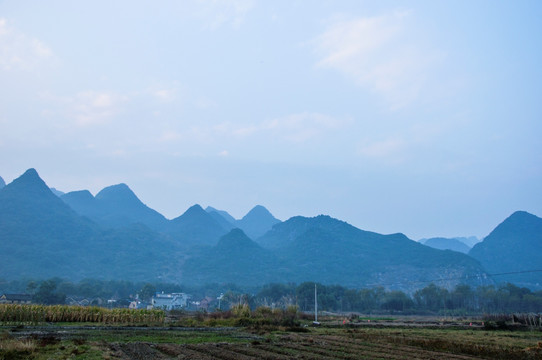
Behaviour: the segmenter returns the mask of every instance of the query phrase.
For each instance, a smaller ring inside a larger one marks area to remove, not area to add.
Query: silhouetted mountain
[[[449,280],[466,276],[473,277],[483,277],[484,271],[476,261],[465,255],[456,252],[436,250],[412,241],[402,234],[383,235],[358,229],[346,223],[327,216],[319,216],[314,218],[295,217],[274,226],[272,230],[257,241],[263,246],[273,248],[275,253],[291,271],[288,277],[282,280],[291,282],[316,281],[329,284],[338,283],[348,286],[356,287],[381,285],[388,287],[407,290],[413,287],[412,282],[428,282],[433,281],[442,286],[451,286],[457,284],[459,280]]]
[[[100,210],[96,200],[92,194],[87,190],[82,190],[76,191],[69,192],[61,196],[61,199],[79,214],[94,219],[98,218]]]
[[[197,255],[187,261],[183,268],[181,281],[186,284],[197,284],[218,282],[219,283],[234,283],[246,285],[256,285],[274,281],[280,278],[277,274],[276,270],[278,261],[274,255],[269,251],[264,249],[247,237],[241,229],[234,229],[220,238],[219,242],[215,246],[204,249]]]
[[[4,187],[6,185],[5,182],[1,176],[0,178],[0,189]]]
[[[85,256],[84,245],[98,235],[99,231],[96,225],[89,221],[81,218],[68,206],[53,194],[34,169],[29,169],[21,176],[5,187],[0,192],[0,236],[1,241],[0,262],[2,266],[2,275],[8,277],[36,276],[36,274],[52,275],[54,268],[66,273],[78,271],[73,266],[73,261],[66,261],[66,252],[82,257],[80,265],[84,267],[87,260]]]
[[[86,218],[80,216],[59,198],[53,194],[34,169],[30,169],[0,191],[0,267],[2,276],[6,278],[44,278],[56,276],[76,280],[87,277],[143,280],[156,279],[168,274],[168,268],[176,254],[177,246],[143,226],[104,231],[97,224]]]
[[[226,230],[231,230],[235,228],[235,219],[228,214],[228,213],[224,211],[220,211],[208,206],[205,210],[208,214],[212,216],[219,224],[222,227]],[[234,222],[229,221],[228,217],[234,220],[232,221]]]
[[[450,250],[460,252],[467,255],[471,248],[464,243],[458,239],[454,238],[448,238],[436,237],[434,238],[430,238],[420,242],[427,246],[437,249],[442,250]]]
[[[458,237],[454,238],[462,242],[468,246],[470,248],[471,248],[476,244],[482,241],[475,236],[470,236],[468,237]]]
[[[237,220],[227,212],[223,210],[219,210],[214,208],[210,206],[207,206],[205,210],[206,211],[209,213],[211,213],[215,212],[225,219],[228,222],[232,224],[236,224]]]
[[[162,229],[167,224],[167,219],[159,213],[143,204],[126,184],[119,184],[104,188],[94,198],[87,190],[71,192],[60,197],[64,201],[78,213],[88,217],[101,225],[109,227],[122,227],[137,223],[144,224],[150,228],[155,230]]]
[[[165,228],[165,231],[176,239],[180,240],[183,245],[216,245],[220,237],[228,232],[228,230],[221,226],[218,221],[214,219],[211,215],[201,208],[201,206],[196,204],[189,208],[185,213],[169,222]]]
[[[451,287],[462,281],[475,285],[491,283],[480,263],[469,256],[454,251],[434,249],[411,240],[402,234],[383,235],[358,229],[342,221],[326,216],[308,218],[299,216],[280,223],[265,208],[257,206],[239,222],[261,232],[265,226],[271,229],[255,243],[240,229],[229,230],[232,224],[216,211],[207,212],[198,205],[191,206],[183,215],[169,221],[144,205],[125,184],[105,188],[95,198],[87,191],[70,192],[58,199],[33,168],[29,170],[0,190],[0,275],[5,279],[61,277],[76,280],[87,277],[140,281],[167,280],[193,284],[205,282],[235,282],[244,285],[254,285],[272,282],[296,282],[311,281],[355,287],[379,286],[410,291],[433,282],[440,286]],[[524,212],[516,212],[469,252],[493,273],[538,270],[542,239],[542,219]],[[531,287],[540,286],[540,273],[529,272],[521,275],[498,278]],[[144,224],[151,224],[165,233],[161,235]],[[107,229],[92,218],[109,225]]]
[[[53,193],[55,195],[58,197],[60,197],[65,194],[65,193],[53,187],[50,188],[50,189]]]
[[[542,238],[542,219],[525,211],[519,211],[514,213],[500,224],[481,242],[475,245],[468,254],[478,260],[489,272],[494,274],[512,272],[519,272],[535,270],[541,270]],[[538,289],[542,288],[542,272],[526,272],[526,273],[501,276],[496,276],[494,281],[508,281],[519,285]]]
[[[280,220],[276,219],[266,208],[260,205],[257,205],[245,215],[242,219],[237,221],[236,226],[240,228],[252,239],[256,239],[263,235],[273,227],[273,225],[280,223]]]

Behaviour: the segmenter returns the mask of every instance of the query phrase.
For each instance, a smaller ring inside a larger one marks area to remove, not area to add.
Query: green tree
[[[38,285],[36,281],[31,280],[31,281],[28,282],[26,288],[27,293],[32,294],[34,294],[36,291],[38,287]]]
[[[66,295],[61,293],[56,293],[57,286],[57,282],[53,280],[48,280],[41,282],[37,291],[33,298],[34,302],[40,303],[48,305],[53,304],[64,304],[66,299]]]
[[[146,301],[150,301],[153,296],[155,295],[156,291],[156,290],[155,286],[149,283],[146,283],[139,292],[139,296],[141,300]]]

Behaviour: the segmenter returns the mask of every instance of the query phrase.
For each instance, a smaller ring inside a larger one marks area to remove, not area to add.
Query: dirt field
[[[3,342],[34,344],[30,350],[0,352],[0,359],[185,359],[233,359],[237,360],[260,359],[436,359],[542,359],[542,332],[512,332],[496,331],[488,332],[477,329],[430,329],[391,327],[376,328],[372,327],[304,328],[267,332],[236,328],[168,328],[52,326],[30,327],[11,327],[1,329]]]

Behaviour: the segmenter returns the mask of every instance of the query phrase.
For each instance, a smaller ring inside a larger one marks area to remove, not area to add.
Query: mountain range
[[[256,206],[238,221],[225,211],[193,205],[177,218],[170,220],[141,202],[125,183],[106,187],[95,196],[85,190],[55,195],[34,169],[30,169],[0,190],[0,276],[7,279],[60,277],[75,280],[91,277],[103,279],[122,279],[138,281],[167,281],[186,284],[217,283],[236,283],[242,285],[260,285],[271,282],[291,282],[316,281],[327,284],[339,284],[352,287],[381,286],[409,291],[423,286],[432,281],[441,286],[452,286],[462,281],[475,285],[492,283],[493,279],[487,274],[508,271],[522,271],[540,267],[540,262],[534,254],[540,253],[542,219],[524,212],[514,213],[466,255],[456,251],[435,249],[409,239],[403,234],[384,235],[359,229],[345,222],[323,215],[311,218],[297,216],[281,222],[262,206]],[[537,288],[542,283],[540,273],[518,274],[513,280],[525,286]]]
[[[465,238],[454,238],[434,237],[436,238],[423,239],[419,241],[427,246],[437,249],[444,250],[451,250],[459,252],[466,254],[470,251],[471,247],[461,240]]]

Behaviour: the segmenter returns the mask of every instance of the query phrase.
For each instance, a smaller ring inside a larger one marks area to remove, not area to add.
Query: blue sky
[[[328,214],[366,230],[387,233],[402,232],[414,239],[433,236],[484,236],[514,211],[523,210],[542,216],[542,90],[542,3],[538,1],[309,1],[146,1],[0,1],[0,174],[8,183],[27,169],[34,166],[49,185],[64,191],[87,189],[95,194],[105,186],[125,182],[146,204],[173,219],[195,203],[224,209],[239,219],[256,204],[262,204],[283,221],[291,216]]]

